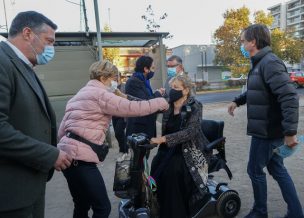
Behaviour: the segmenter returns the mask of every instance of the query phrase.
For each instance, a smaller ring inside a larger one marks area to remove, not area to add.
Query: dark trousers
[[[88,218],[88,212],[92,207],[93,213],[93,218],[106,218],[109,216],[111,209],[111,205],[107,193],[104,181],[100,172],[97,167],[95,163],[88,163],[81,161],[74,161],[70,168],[66,169],[63,173],[67,180],[70,192],[73,198],[74,204],[74,211],[73,218]],[[76,166],[75,166],[77,162],[79,164]]]
[[[42,218],[44,217],[45,199],[45,192],[43,192],[34,204],[24,208],[20,208],[15,210],[10,211],[0,212],[0,218]]]
[[[128,147],[126,143],[126,132],[125,134],[126,124],[125,119],[120,117],[113,117],[112,120],[114,130],[115,134],[115,138],[117,139],[119,146],[119,152],[123,152],[124,153],[128,152]]]
[[[288,217],[297,218],[304,218],[301,205],[296,192],[295,186],[284,165],[282,157],[278,156],[279,155],[273,153],[273,149],[283,144],[284,143],[283,139],[263,139],[255,137],[252,137],[249,159],[247,170],[249,176],[252,182],[253,191],[254,195],[254,203],[253,210],[263,215],[267,215],[267,186],[266,175],[263,169],[266,167],[271,176],[276,180],[279,186],[284,199],[288,206],[288,211],[287,213]]]

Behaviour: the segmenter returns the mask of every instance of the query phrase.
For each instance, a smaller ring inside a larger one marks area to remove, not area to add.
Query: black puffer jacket
[[[248,74],[247,91],[241,95],[235,98],[234,102],[239,106],[247,103],[247,116],[248,118],[247,133],[249,135],[267,139],[280,138],[285,136],[297,134],[299,98],[296,91],[289,78],[285,65],[277,56],[272,53],[271,48],[267,46],[259,51],[256,55],[251,58],[252,68]]]

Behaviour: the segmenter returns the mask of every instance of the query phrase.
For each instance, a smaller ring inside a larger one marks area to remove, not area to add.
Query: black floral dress
[[[206,197],[207,189],[206,185],[208,173],[208,166],[203,151],[204,145],[208,145],[208,141],[203,134],[200,127],[202,106],[194,98],[190,98],[186,104],[191,103],[192,112],[186,122],[185,126],[181,128],[182,124],[181,114],[174,114],[172,106],[164,115],[163,120],[162,135],[166,135],[167,143],[160,145],[157,155],[153,159],[152,164],[151,175],[154,176],[157,181],[157,195],[160,208],[160,218],[188,218],[197,206],[196,202]]]

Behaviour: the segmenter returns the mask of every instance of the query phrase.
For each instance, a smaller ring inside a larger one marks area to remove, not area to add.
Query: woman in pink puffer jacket
[[[63,172],[67,180],[74,203],[74,217],[88,217],[88,209],[93,208],[93,218],[104,218],[109,216],[111,207],[102,176],[97,167],[96,164],[100,162],[96,153],[92,150],[91,146],[78,138],[84,139],[95,145],[100,145],[104,142],[107,129],[113,115],[122,117],[143,116],[168,109],[168,104],[164,98],[157,98],[146,101],[129,101],[128,99],[118,96],[111,92],[111,86],[117,79],[118,73],[118,69],[108,61],[100,61],[92,64],[90,68],[90,81],[71,99],[67,103],[65,114],[60,126],[58,136],[59,139],[58,148],[68,153],[74,160],[71,166]],[[70,138],[68,133],[71,133],[75,136]]]

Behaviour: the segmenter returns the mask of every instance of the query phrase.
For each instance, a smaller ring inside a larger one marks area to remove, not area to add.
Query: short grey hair
[[[118,76],[119,73],[118,68],[109,61],[108,60],[104,60],[102,61],[98,61],[92,64],[89,69],[90,75],[90,80],[95,79],[99,80],[100,78],[101,77],[105,79],[116,76]]]
[[[26,12],[21,12],[17,14],[17,15],[13,20],[10,27],[9,32],[9,37],[13,38],[23,31],[25,27],[31,28],[35,33],[40,33],[45,31],[45,25],[51,26],[50,27],[54,30],[58,29],[56,24],[55,24],[49,19],[42,14],[35,11],[24,11]]]
[[[178,62],[176,63],[182,64],[182,60],[181,57],[180,57],[176,55],[173,55],[166,60],[168,61],[172,61],[176,60]]]

